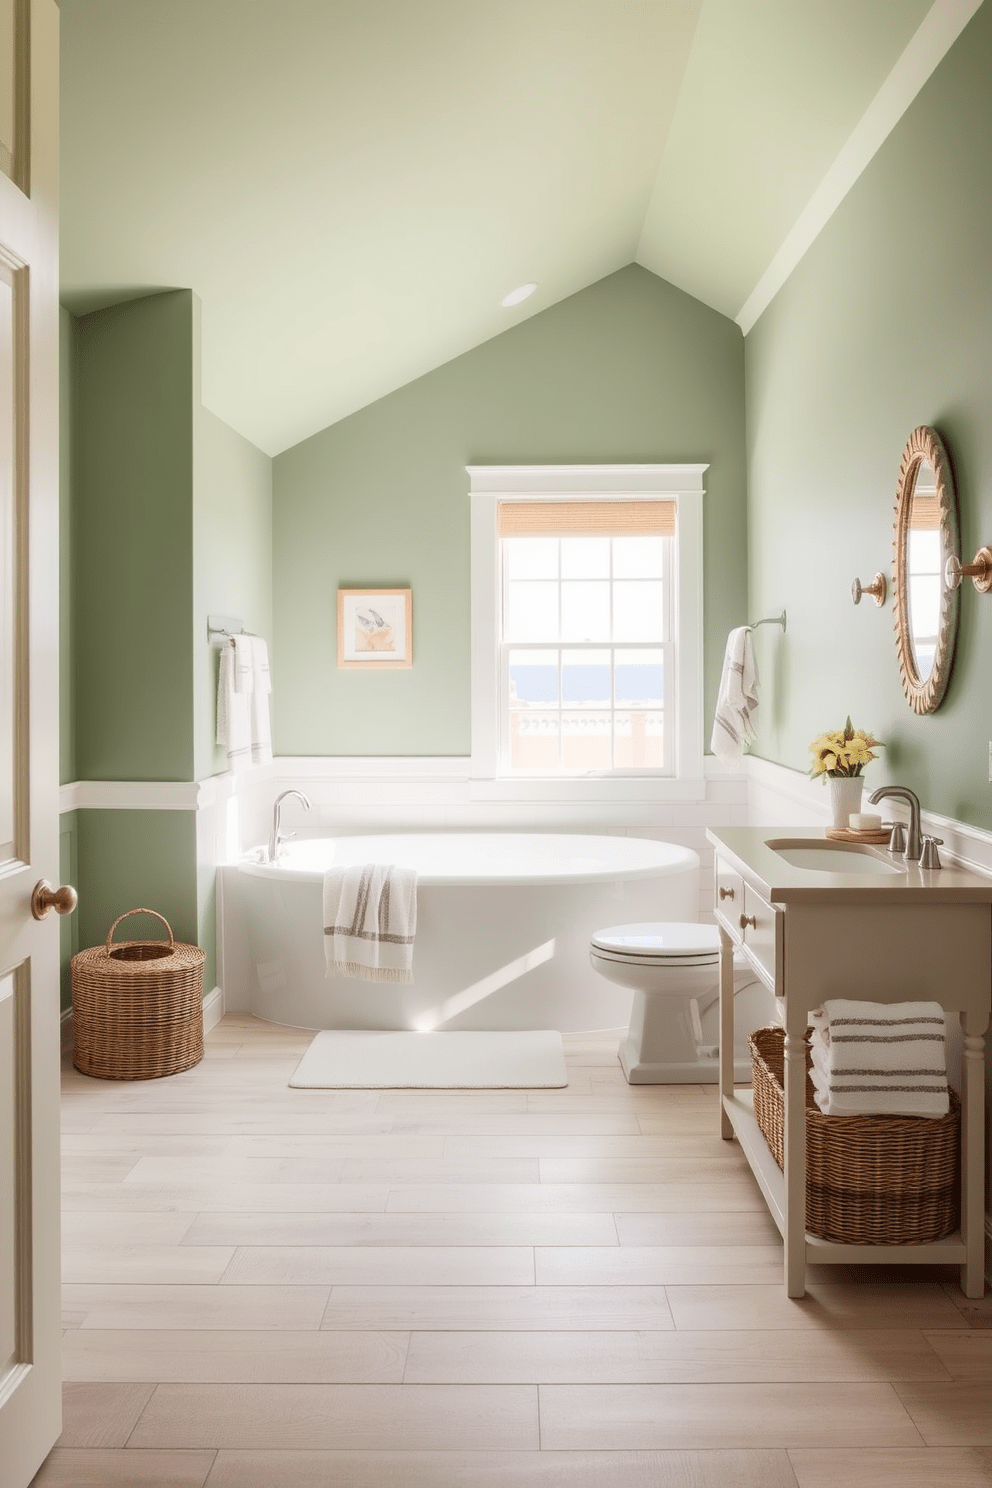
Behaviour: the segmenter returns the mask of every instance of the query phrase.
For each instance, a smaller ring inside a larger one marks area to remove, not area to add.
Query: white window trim
[[[477,795],[500,799],[599,799],[701,800],[705,797],[703,707],[703,480],[707,464],[651,465],[469,466],[471,510],[472,738],[471,774]],[[611,496],[628,499],[674,498],[677,506],[678,554],[675,572],[678,645],[676,768],[674,776],[499,777],[498,702],[499,548],[496,517],[500,500],[601,499]]]

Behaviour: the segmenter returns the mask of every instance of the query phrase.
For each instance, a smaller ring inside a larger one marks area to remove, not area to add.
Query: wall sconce
[[[869,595],[873,597],[877,606],[880,607],[884,605],[887,594],[887,582],[884,574],[878,572],[874,577],[873,582],[869,585],[862,585],[860,579],[854,579],[852,586],[852,598],[855,605],[860,604],[863,595]]]
[[[984,545],[978,550],[972,563],[968,564],[961,564],[958,558],[952,554],[946,561],[944,572],[945,582],[951,589],[957,589],[964,577],[971,577],[975,588],[980,593],[988,593],[992,588],[992,549]]]

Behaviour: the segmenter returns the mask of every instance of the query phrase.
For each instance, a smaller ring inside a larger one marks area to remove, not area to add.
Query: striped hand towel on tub
[[[413,955],[417,916],[417,871],[390,865],[367,864],[348,867],[332,867],[325,872],[323,883],[323,914],[326,975],[352,977],[367,981],[413,983]]]
[[[834,998],[810,1014],[812,1063],[811,1075],[818,1107],[824,1114],[845,1116],[887,1114],[939,1118],[949,1113],[945,1042],[945,1012],[937,1002],[876,1003]]]

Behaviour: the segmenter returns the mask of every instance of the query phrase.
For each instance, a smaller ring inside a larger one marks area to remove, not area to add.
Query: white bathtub
[[[250,949],[249,998],[252,1011],[262,1019],[309,1028],[428,1029],[506,1029],[553,1028],[565,1031],[621,1026],[629,1019],[631,993],[601,978],[589,965],[588,942],[593,930],[630,920],[697,920],[699,860],[695,851],[673,844],[624,837],[506,833],[431,833],[313,839],[287,844],[278,865],[240,862],[238,880]],[[418,917],[413,986],[325,977],[321,879],[326,866],[371,861],[414,867],[418,873]]]

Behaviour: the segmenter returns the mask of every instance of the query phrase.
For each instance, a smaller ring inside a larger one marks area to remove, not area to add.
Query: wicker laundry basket
[[[119,917],[111,927],[104,945],[78,952],[71,961],[75,1069],[101,1079],[136,1080],[157,1078],[185,1070],[199,1062],[203,1053],[202,1003],[204,951],[197,946],[177,942],[166,919],[150,909],[134,909]],[[140,940],[111,944],[114,933],[121,921],[134,914],[151,914],[165,926],[170,940]]]
[[[957,1228],[959,1212],[960,1139],[960,1099],[952,1088],[948,1116],[936,1119],[890,1115],[866,1116],[825,1116],[816,1105],[809,1072],[811,1057],[807,1048],[806,1105],[806,1232],[836,1242],[856,1244],[923,1244],[940,1239]],[[784,1167],[784,1029],[775,1027],[756,1030],[750,1037],[754,1107],[756,1119],[780,1168]]]

